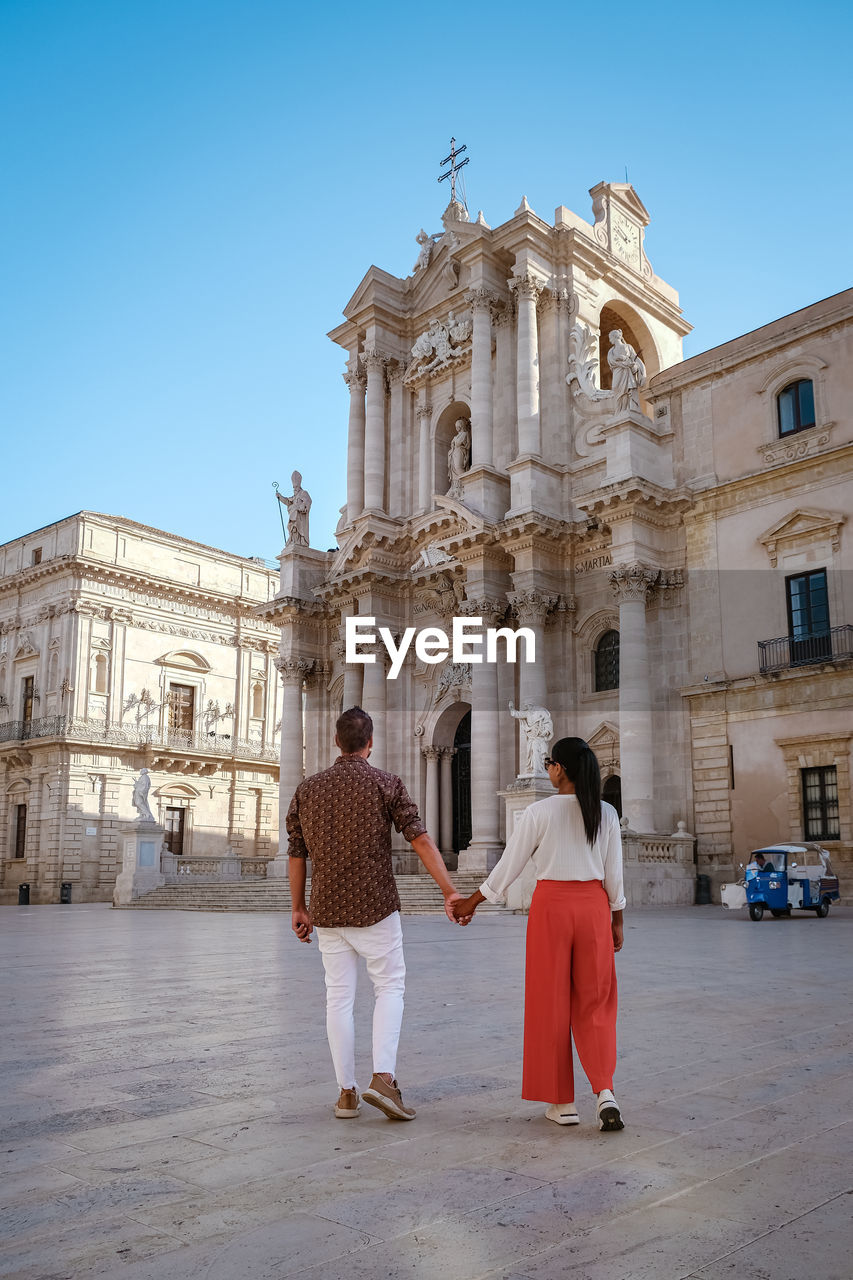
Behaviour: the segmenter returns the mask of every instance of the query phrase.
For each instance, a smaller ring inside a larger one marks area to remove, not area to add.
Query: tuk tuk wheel
[[[764,913],[764,905],[760,903],[754,903],[749,905],[749,911],[750,919],[754,921],[761,921]]]
[[[820,903],[815,909],[816,916],[819,918],[825,918],[829,913],[829,902],[825,899],[820,902]]]
[[[774,918],[778,919],[786,916],[789,914],[789,910],[787,909],[771,909],[771,913]]]

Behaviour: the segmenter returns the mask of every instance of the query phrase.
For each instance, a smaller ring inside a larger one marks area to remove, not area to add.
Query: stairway
[[[291,905],[288,881],[276,879],[233,883],[187,884],[164,886],[152,891],[128,906],[133,909],[254,912],[289,912]],[[396,881],[400,897],[402,915],[443,914],[442,897],[435,883],[427,875],[397,875]],[[482,883],[483,875],[475,873],[452,873],[453,882],[464,897],[470,894]],[[479,910],[499,910],[486,903]]]

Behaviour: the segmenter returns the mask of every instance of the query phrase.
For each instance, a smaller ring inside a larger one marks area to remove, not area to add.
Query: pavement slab
[[[829,919],[755,922],[714,907],[627,911],[625,948],[617,960],[620,989],[618,1095],[627,1123],[623,1133],[598,1133],[591,1093],[577,1064],[578,1128],[558,1128],[520,1094],[525,918],[491,911],[460,931],[440,917],[406,917],[407,998],[398,1070],[405,1098],[419,1111],[414,1123],[394,1124],[366,1105],[356,1120],[334,1120],[335,1089],[324,1032],[322,970],[317,949],[294,942],[285,915],[114,911],[98,906],[0,908],[0,957],[9,995],[0,1012],[0,1274],[3,1280],[284,1280],[559,1280],[849,1280],[853,1238],[853,1008],[853,910],[834,907]],[[363,976],[357,1003],[357,1061],[362,1086],[369,1077],[371,993]]]

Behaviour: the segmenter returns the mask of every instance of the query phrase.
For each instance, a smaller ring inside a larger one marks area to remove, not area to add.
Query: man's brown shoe
[[[337,1103],[334,1109],[335,1116],[339,1118],[353,1118],[358,1115],[360,1108],[359,1096],[357,1090],[353,1089],[342,1089]]]
[[[416,1113],[414,1109],[404,1105],[400,1090],[395,1080],[390,1084],[379,1075],[373,1074],[369,1087],[363,1094],[364,1101],[380,1109],[389,1119],[402,1120],[411,1120],[415,1118]]]

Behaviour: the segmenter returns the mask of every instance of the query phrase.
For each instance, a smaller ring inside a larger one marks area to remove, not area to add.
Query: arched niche
[[[450,487],[448,468],[448,455],[451,441],[456,433],[456,421],[462,417],[470,422],[471,412],[469,405],[462,401],[454,400],[441,411],[436,421],[433,436],[433,461],[434,493],[445,495]]]
[[[624,340],[632,346],[645,365],[648,381],[660,371],[661,365],[656,343],[650,330],[640,314],[633,307],[619,299],[611,299],[603,306],[599,319],[599,384],[602,389],[610,390],[612,386],[612,373],[607,359],[610,348],[609,333],[615,329],[621,329]],[[642,407],[647,411],[642,390],[640,396]]]

